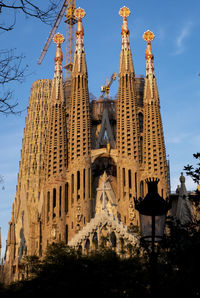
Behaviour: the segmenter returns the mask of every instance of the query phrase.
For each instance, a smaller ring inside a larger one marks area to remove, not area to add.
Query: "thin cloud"
[[[179,55],[183,53],[186,49],[186,45],[185,43],[186,39],[190,36],[192,27],[193,27],[193,23],[190,21],[188,21],[184,26],[180,32],[176,39],[176,49],[174,53],[172,54],[175,55]]]

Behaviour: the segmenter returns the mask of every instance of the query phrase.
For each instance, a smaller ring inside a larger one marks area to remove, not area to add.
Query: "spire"
[[[154,176],[160,178],[160,182],[158,187],[160,193],[165,199],[168,194],[168,174],[164,138],[161,115],[160,110],[160,103],[159,96],[154,69],[154,58],[151,46],[151,42],[154,38],[154,34],[149,29],[143,34],[143,38],[147,43],[147,47],[145,51],[146,65],[146,75],[145,79],[144,92],[143,109],[144,119],[143,148],[144,148],[143,155],[144,173],[150,177]]]
[[[63,54],[61,49],[61,45],[64,41],[64,36],[62,34],[58,33],[54,36],[53,40],[55,44],[56,43],[57,46],[55,60],[55,68],[54,77],[61,77],[62,75],[62,68]]]
[[[83,43],[84,37],[84,31],[82,22],[82,18],[84,18],[85,14],[86,14],[84,10],[84,9],[80,8],[80,7],[75,10],[74,14],[78,21],[76,33],[76,45],[74,59],[73,71],[72,71],[74,75],[76,74],[80,74],[80,72],[85,73],[87,73],[86,61],[85,60],[84,41]]]
[[[154,33],[149,30],[148,30],[143,34],[143,38],[147,43],[147,47],[145,52],[146,64],[146,76],[148,76],[150,74],[154,75],[154,57],[152,52],[151,43],[151,41],[155,38]]]
[[[134,73],[134,69],[133,65],[131,52],[130,48],[129,37],[129,31],[127,22],[127,18],[130,14],[130,9],[124,6],[120,9],[119,14],[123,19],[122,28],[121,27],[122,41],[122,45],[120,57],[120,63],[119,74],[123,73],[124,74],[128,72],[129,73]]]
[[[83,42],[84,32],[82,23],[82,19],[85,15],[85,11],[81,8],[77,8],[74,13],[74,14],[78,20],[76,35],[76,46],[72,74],[71,91],[71,102],[70,121],[69,119],[70,127],[69,148],[71,163],[75,162],[78,157],[78,159],[82,158],[84,159],[90,155],[91,146],[90,123],[90,109],[89,100],[88,81],[86,60]]]

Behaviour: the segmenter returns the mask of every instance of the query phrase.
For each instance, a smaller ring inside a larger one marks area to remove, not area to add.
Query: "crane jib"
[[[55,35],[55,33],[60,23],[63,16],[68,5],[68,0],[65,0],[63,5],[59,13],[55,23],[51,31],[46,43],[42,52],[39,59],[38,60],[38,64],[41,64],[44,57],[49,47],[54,35]]]

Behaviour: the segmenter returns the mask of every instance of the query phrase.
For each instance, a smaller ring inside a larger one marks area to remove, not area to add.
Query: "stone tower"
[[[87,253],[102,243],[102,239],[108,239],[106,245],[111,245],[118,253],[122,248],[122,237],[130,244],[136,243],[137,237],[128,231],[128,227],[132,225],[138,225],[138,215],[135,210],[134,197],[144,197],[148,191],[145,182],[145,178],[160,178],[159,192],[165,199],[168,195],[168,183],[166,157],[162,124],[160,110],[160,103],[156,81],[151,43],[154,37],[153,32],[146,31],[143,37],[147,44],[147,48],[145,52],[146,62],[146,78],[135,75],[129,38],[130,34],[127,21],[130,11],[127,7],[122,7],[119,13],[123,20],[121,32],[122,42],[119,65],[119,82],[117,98],[113,99],[103,93],[98,99],[89,99],[88,76],[83,38],[84,34],[82,20],[86,13],[82,8],[75,9],[75,16],[77,20],[76,45],[71,79],[63,80],[62,63],[63,58],[61,46],[65,38],[59,33],[53,38],[56,44],[55,67],[53,80],[39,80],[33,83],[27,114],[22,147],[17,190],[13,206],[7,241],[6,262],[5,266],[8,270],[8,280],[15,280],[20,278],[21,260],[23,256],[35,254],[39,256],[44,256],[47,245],[55,242],[62,241]]]
[[[144,171],[142,175],[142,182],[149,177],[156,177],[160,179],[160,183],[158,184],[159,192],[164,198],[168,195],[167,165],[166,160],[166,156],[162,123],[160,111],[160,103],[158,91],[154,69],[154,58],[151,46],[151,42],[154,38],[154,34],[149,30],[144,33],[143,38],[147,43],[147,47],[145,52],[146,64],[146,71],[144,91],[143,108],[143,127],[144,125],[142,140],[143,144],[141,145],[142,149],[143,163],[143,167]],[[144,183],[143,183],[141,188],[146,187]],[[146,194],[146,188],[145,191]]]
[[[76,34],[76,45],[74,57],[74,62],[72,71],[71,90],[70,115],[69,122],[69,177],[70,193],[69,198],[73,214],[72,216],[71,229],[71,236],[81,229],[91,218],[91,163],[90,159],[91,149],[91,122],[89,101],[88,82],[88,77],[85,53],[83,40],[84,36],[84,32],[82,23],[82,19],[85,15],[85,11],[79,7],[75,12],[78,22]]]
[[[62,199],[65,192],[67,161],[68,154],[67,145],[67,131],[66,108],[66,104],[64,94],[64,85],[62,73],[62,65],[63,55],[61,49],[61,45],[65,38],[59,33],[54,37],[54,41],[57,45],[55,61],[55,68],[54,77],[52,83],[51,95],[49,103],[49,107],[46,143],[45,168],[45,181],[43,187],[43,207],[41,211],[40,219],[42,227],[40,237],[41,241],[40,246],[40,254],[42,254],[42,250],[51,242],[56,239],[64,241],[65,223],[63,219],[66,211],[65,200]]]
[[[129,31],[127,21],[130,11],[127,7],[123,7],[119,13],[122,18],[123,16],[123,22],[121,31],[122,37],[122,45],[120,57],[118,97],[117,106],[117,141],[118,163],[117,167],[118,189],[119,206],[118,210],[121,216],[122,221],[126,223],[130,223],[130,203],[132,199],[136,194],[138,186],[138,173],[141,162],[140,152],[139,151],[139,133],[138,118],[136,96],[135,76],[129,39]]]
[[[10,276],[12,272],[17,272],[18,264],[24,254],[32,255],[33,254],[39,254],[40,230],[40,224],[38,220],[38,209],[41,203],[41,194],[42,188],[45,178],[45,161],[47,120],[48,118],[49,104],[52,81],[44,79],[33,82],[25,124],[24,132],[24,136],[22,141],[21,160],[19,164],[18,183],[16,189],[16,193],[12,208],[12,215],[10,220],[7,240],[6,259],[6,267],[12,266],[12,270],[6,270]],[[9,275],[8,279],[12,279]]]

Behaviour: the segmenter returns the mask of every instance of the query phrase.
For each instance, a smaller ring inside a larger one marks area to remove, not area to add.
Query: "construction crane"
[[[71,76],[72,69],[73,65],[73,60],[75,45],[75,25],[77,21],[76,17],[74,16],[75,6],[75,0],[65,0],[59,13],[45,45],[43,50],[38,60],[38,64],[41,64],[47,52],[52,40],[59,25],[66,11],[66,21],[65,19],[66,27],[66,64],[64,68],[66,69],[66,76],[68,80]]]
[[[117,75],[118,74],[114,72],[111,77],[110,82],[109,82],[107,77],[106,79],[106,85],[101,86],[101,87],[102,96],[103,98],[106,93],[106,97],[109,98],[110,96],[110,88],[114,80],[116,80]]]

